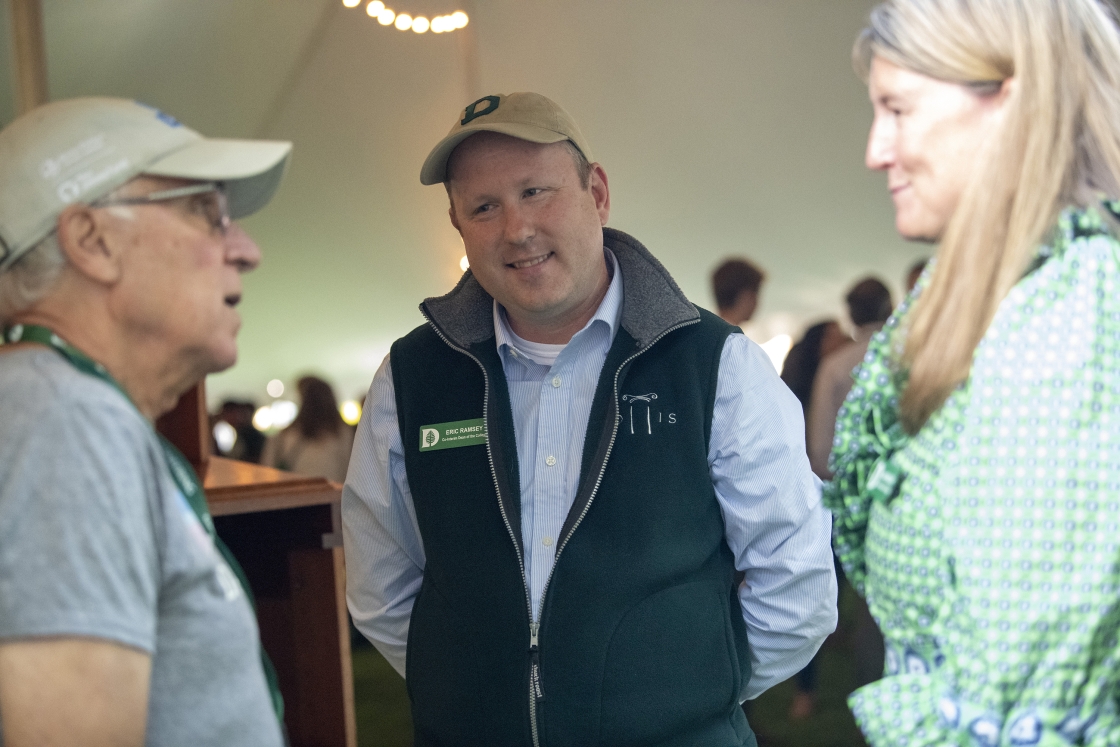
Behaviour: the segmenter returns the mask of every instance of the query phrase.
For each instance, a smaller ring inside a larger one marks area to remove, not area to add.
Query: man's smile
[[[534,257],[509,263],[505,266],[515,269],[524,269],[538,265],[550,258],[555,253],[551,252]]]

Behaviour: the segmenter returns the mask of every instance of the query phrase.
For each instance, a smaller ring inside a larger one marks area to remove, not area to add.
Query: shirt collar
[[[606,324],[608,332],[608,345],[613,341],[618,328],[622,309],[623,292],[621,272],[617,260],[611,250],[604,248],[604,253],[610,265],[612,277],[609,287],[595,314],[577,334],[573,336],[573,340],[598,322]],[[500,354],[512,350],[514,337],[507,320],[505,311],[495,299],[493,305],[493,314],[496,346]]]

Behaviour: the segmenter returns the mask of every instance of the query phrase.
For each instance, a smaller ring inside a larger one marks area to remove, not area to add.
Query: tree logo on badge
[[[437,444],[439,440],[439,434],[436,429],[428,428],[424,428],[422,431],[422,443],[425,448],[431,448]]]

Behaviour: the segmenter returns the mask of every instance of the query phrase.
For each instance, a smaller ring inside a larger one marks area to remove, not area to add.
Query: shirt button
[[[548,456],[545,461],[548,467],[554,466],[557,462],[557,459],[553,456]]]
[[[554,388],[559,388],[562,382],[561,377],[557,375],[552,379],[551,383]]]
[[[553,542],[553,538],[547,536],[542,539],[542,544],[547,547],[548,547],[552,546]]]

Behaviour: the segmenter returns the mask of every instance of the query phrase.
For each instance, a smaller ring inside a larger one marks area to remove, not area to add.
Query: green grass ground
[[[759,738],[760,747],[863,747],[864,743],[846,704],[846,699],[854,686],[854,662],[852,649],[842,632],[851,628],[854,593],[845,583],[840,604],[841,632],[827,642],[820,656],[819,685],[816,707],[812,715],[800,721],[791,721],[787,716],[795,688],[792,680],[776,686],[748,705],[748,717]],[[353,660],[358,737],[359,747],[408,747],[413,743],[409,703],[403,680],[372,646],[356,635]]]
[[[355,640],[352,655],[355,695],[355,705],[358,741],[359,747],[411,747],[413,740],[410,707],[404,681],[380,654],[365,639]]]

